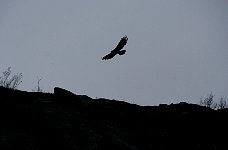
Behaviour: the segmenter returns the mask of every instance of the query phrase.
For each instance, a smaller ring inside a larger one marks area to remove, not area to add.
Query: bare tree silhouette
[[[223,109],[227,108],[227,105],[226,100],[224,96],[223,95],[220,99],[219,103],[218,104],[218,109]]]
[[[0,86],[1,86],[12,89],[16,89],[22,81],[21,82],[22,77],[22,73],[17,74],[19,73],[12,75],[10,78],[11,72],[11,67],[9,67],[3,72],[3,76],[0,77]]]
[[[40,86],[40,81],[43,79],[38,77],[37,78],[37,86],[31,91],[36,92],[44,92],[42,88]]]
[[[200,104],[201,106],[205,106],[210,108],[215,109],[217,108],[217,104],[218,103],[214,102],[214,96],[211,91],[210,95],[209,93],[205,99],[204,100],[201,96]]]

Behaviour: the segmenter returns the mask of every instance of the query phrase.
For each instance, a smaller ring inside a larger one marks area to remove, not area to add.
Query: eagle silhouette
[[[122,49],[126,44],[128,40],[127,36],[123,36],[125,37],[121,38],[120,42],[118,44],[115,49],[114,49],[108,54],[101,59],[104,60],[105,60],[113,58],[116,54],[123,55],[125,54],[126,50],[122,50]]]

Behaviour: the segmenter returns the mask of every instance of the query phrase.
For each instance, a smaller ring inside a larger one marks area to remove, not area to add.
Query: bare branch
[[[22,77],[22,73],[16,74],[14,74],[10,79],[11,71],[11,67],[9,67],[3,72],[3,76],[1,77],[0,78],[0,86],[6,87],[7,88],[16,89],[22,81],[21,82]]]

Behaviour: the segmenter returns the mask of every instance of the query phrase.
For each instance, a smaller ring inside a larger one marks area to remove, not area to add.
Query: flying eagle
[[[108,54],[101,59],[104,60],[105,60],[113,58],[116,54],[123,55],[125,54],[126,50],[121,50],[126,44],[128,39],[127,36],[123,36],[125,37],[121,38],[120,42],[118,44],[114,50],[113,50]]]

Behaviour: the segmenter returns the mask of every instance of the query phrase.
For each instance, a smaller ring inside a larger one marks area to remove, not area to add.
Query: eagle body
[[[108,54],[101,59],[104,60],[105,60],[113,58],[115,55],[119,54],[120,55],[124,55],[126,52],[126,50],[122,50],[122,49],[126,44],[128,40],[127,36],[123,36],[125,37],[121,38],[120,42],[118,44],[115,49],[114,49]]]

